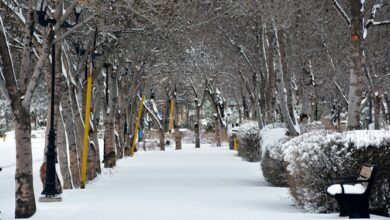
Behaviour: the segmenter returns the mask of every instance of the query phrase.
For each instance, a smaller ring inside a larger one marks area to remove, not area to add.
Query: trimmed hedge
[[[239,142],[238,151],[238,155],[244,159],[245,160],[251,162],[257,162],[261,160],[261,152],[260,139],[258,126],[257,122],[249,121],[248,121],[237,128],[237,135]]]
[[[262,156],[261,167],[263,175],[266,181],[274,186],[283,187],[287,187],[287,173],[286,169],[287,163],[283,161],[284,155],[284,151],[282,148],[282,144],[286,142],[289,138],[285,135],[287,131],[284,124],[271,124],[264,127],[260,132],[262,150],[264,152]]]
[[[279,187],[287,187],[288,185],[288,180],[287,182],[288,177],[286,169],[287,165],[287,163],[282,160],[276,159],[271,156],[270,157],[270,153],[267,149],[262,158],[261,165],[262,172],[264,177],[267,182],[274,186]]]
[[[321,130],[307,133],[295,138],[284,144],[286,151],[285,160],[290,164],[288,165],[289,177],[288,182],[291,194],[298,205],[311,212],[319,212],[323,213],[337,210],[337,205],[333,199],[326,194],[326,189],[331,183],[331,178],[342,176],[357,176],[363,163],[369,163],[377,165],[379,172],[371,194],[370,203],[370,209],[381,215],[388,214],[388,208],[390,196],[389,184],[390,172],[390,133],[387,131],[351,131],[343,133],[339,133],[332,131]]]

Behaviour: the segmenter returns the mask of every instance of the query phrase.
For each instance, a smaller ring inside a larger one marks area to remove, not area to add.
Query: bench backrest
[[[373,172],[372,172],[374,168],[374,166],[364,165],[363,165],[360,172],[358,179],[361,180],[369,180],[371,177]]]
[[[372,185],[373,185],[377,170],[376,166],[368,164],[364,164],[362,167],[362,168],[359,175],[358,180],[366,180],[367,182],[361,184],[365,185],[366,189],[366,190],[365,194],[369,195],[371,190],[372,190]]]

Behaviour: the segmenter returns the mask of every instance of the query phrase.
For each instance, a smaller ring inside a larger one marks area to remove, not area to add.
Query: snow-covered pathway
[[[129,158],[118,161],[117,168],[110,170],[105,169],[103,174],[95,181],[87,186],[86,190],[70,190],[62,194],[63,202],[59,203],[37,203],[37,212],[32,219],[81,220],[91,219],[95,220],[120,219],[149,220],[241,220],[278,219],[341,219],[335,214],[328,214],[324,215],[303,213],[301,209],[293,207],[286,188],[269,187],[262,177],[258,163],[248,163],[235,156],[235,153],[224,148],[216,148],[204,146],[200,149],[193,149],[193,145],[185,145],[185,149],[181,151],[174,151],[169,149],[165,152],[138,152],[134,158]],[[14,168],[7,168],[0,176],[0,202],[0,220],[12,219],[14,208],[12,177]],[[37,199],[41,190],[41,186],[35,177],[35,184]],[[376,220],[382,218],[375,216]]]

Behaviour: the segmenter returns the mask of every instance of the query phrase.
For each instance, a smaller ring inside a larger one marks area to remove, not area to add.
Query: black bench
[[[344,177],[332,179],[332,185],[327,188],[327,193],[336,200],[339,206],[340,210],[340,216],[349,216],[349,218],[370,218],[369,213],[369,201],[370,195],[375,178],[376,177],[377,169],[374,165],[364,164],[360,172],[359,176],[355,177]]]

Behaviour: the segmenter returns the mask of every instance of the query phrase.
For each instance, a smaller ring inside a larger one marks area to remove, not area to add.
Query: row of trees
[[[144,117],[151,118],[160,135],[160,149],[164,150],[164,138],[169,126],[170,107],[172,103],[186,104],[195,115],[193,123],[196,147],[200,147],[200,137],[202,113],[209,106],[214,114],[214,124],[217,142],[220,146],[219,131],[227,127],[228,107],[237,110],[241,118],[256,119],[261,127],[266,124],[278,121],[286,122],[290,135],[299,135],[297,113],[319,120],[319,107],[324,106],[329,109],[334,105],[333,116],[336,123],[344,109],[348,109],[348,129],[360,129],[369,120],[361,115],[362,105],[370,107],[368,113],[370,117],[373,107],[375,128],[380,128],[389,123],[390,117],[387,107],[390,102],[384,85],[388,82],[386,61],[389,45],[384,36],[389,36],[386,18],[389,8],[385,1],[373,0],[362,2],[358,0],[263,1],[237,0],[193,1],[157,0],[143,1],[127,0],[105,1],[81,1],[55,0],[49,1],[48,16],[58,22],[45,28],[38,25],[33,0],[1,0],[0,48],[1,66],[0,88],[3,96],[10,105],[14,120],[17,156],[16,171],[16,218],[29,217],[36,212],[32,178],[31,131],[31,103],[33,99],[47,95],[35,89],[43,83],[50,92],[50,63],[53,59],[50,55],[51,46],[55,43],[56,89],[54,110],[56,117],[54,124],[57,132],[56,142],[64,189],[80,188],[80,172],[85,111],[90,111],[92,115],[90,122],[87,180],[92,180],[101,171],[101,158],[107,168],[114,167],[117,159],[130,154],[137,114],[142,94],[146,96]],[[85,109],[87,71],[93,69],[93,96],[91,109]],[[83,11],[77,25],[64,26],[77,18],[71,13],[76,6],[83,6]],[[104,146],[99,146],[98,139],[99,128],[104,132]],[[177,119],[174,126],[177,140],[181,140]],[[104,158],[99,157],[99,150],[104,150]],[[96,35],[96,47],[92,46]],[[163,103],[163,109],[156,106]]]

